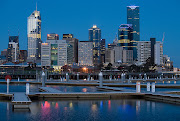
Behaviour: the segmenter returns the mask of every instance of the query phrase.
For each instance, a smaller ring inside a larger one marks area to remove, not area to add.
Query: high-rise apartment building
[[[155,51],[154,56],[155,58],[154,63],[157,65],[163,65],[163,43],[159,41],[158,40],[154,46],[154,53]]]
[[[101,29],[100,29],[95,25],[93,25],[93,27],[89,29],[89,41],[92,42],[93,42],[93,64],[96,66],[101,64]]]
[[[139,10],[139,6],[127,6],[127,24],[132,24],[133,32],[132,31],[133,37],[132,43],[133,49],[132,47],[133,51],[134,60],[137,59],[137,42],[140,41],[140,21]]]
[[[137,49],[138,47],[137,52],[138,62],[140,65],[146,63],[147,59],[151,57],[151,42],[149,41],[139,41],[137,45]]]
[[[7,61],[10,62],[18,62],[19,60],[19,53],[20,55],[19,48],[19,36],[9,36],[9,40],[7,52]]]
[[[151,64],[153,64],[162,65],[163,63],[163,43],[159,41],[155,41],[155,38],[151,38],[150,40],[152,41],[139,41],[137,45],[138,49],[137,48],[138,55],[137,53],[138,57],[138,62],[141,66],[141,64],[145,64],[148,58],[151,58]]]
[[[41,37],[41,18],[40,11],[37,11],[37,6],[36,9],[28,18],[27,27],[28,44],[28,61],[35,62],[36,60],[40,60],[41,56],[41,42],[42,44]]]
[[[77,44],[79,44],[78,47],[79,47],[78,50],[78,62],[80,65],[84,65],[93,66],[93,42],[87,41],[81,41]]]

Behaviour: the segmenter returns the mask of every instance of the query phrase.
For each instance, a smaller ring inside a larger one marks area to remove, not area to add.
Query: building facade
[[[93,42],[87,41],[81,41],[77,44],[79,44],[78,47],[79,47],[78,50],[78,63],[81,65],[93,66]]]
[[[89,29],[89,41],[92,42],[93,42],[93,64],[96,66],[101,64],[101,29],[100,29],[95,25],[93,25],[93,27]]]
[[[40,11],[35,10],[28,18],[27,24],[27,28],[28,44],[28,61],[32,62],[36,62],[36,60],[40,60],[41,56],[41,42],[42,44],[41,37],[41,18]]]
[[[20,55],[19,48],[19,36],[9,36],[9,40],[7,52],[7,61],[10,62],[19,62],[19,53]]]

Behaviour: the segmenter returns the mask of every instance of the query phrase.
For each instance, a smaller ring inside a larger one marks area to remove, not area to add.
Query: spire
[[[37,10],[37,1],[36,3],[36,12]]]

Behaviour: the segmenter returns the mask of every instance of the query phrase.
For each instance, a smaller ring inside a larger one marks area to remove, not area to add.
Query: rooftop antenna
[[[36,3],[36,12],[37,10],[37,1]]]
[[[162,42],[164,42],[165,36],[165,31],[163,34]]]

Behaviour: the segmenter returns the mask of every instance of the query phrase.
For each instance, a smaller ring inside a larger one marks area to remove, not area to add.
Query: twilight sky
[[[180,0],[0,0],[1,21],[0,28],[0,51],[7,48],[8,42],[8,29],[11,36],[18,35],[18,28],[20,35],[20,49],[27,49],[27,18],[36,8],[36,1],[38,5],[38,9],[41,13],[42,23],[42,39],[44,43],[46,40],[46,35],[49,33],[55,33],[59,34],[61,39],[63,33],[72,33],[77,38],[81,41],[88,40],[88,29],[92,27],[95,23],[102,31],[102,38],[106,38],[106,44],[112,42],[118,30],[119,24],[126,24],[126,16],[127,12],[125,6],[134,5],[140,6],[140,26],[141,40],[149,40],[150,37],[155,37],[158,41],[162,41],[163,34],[165,31],[164,54],[169,55],[174,62],[174,66],[180,67],[180,56],[179,52],[180,38]]]

